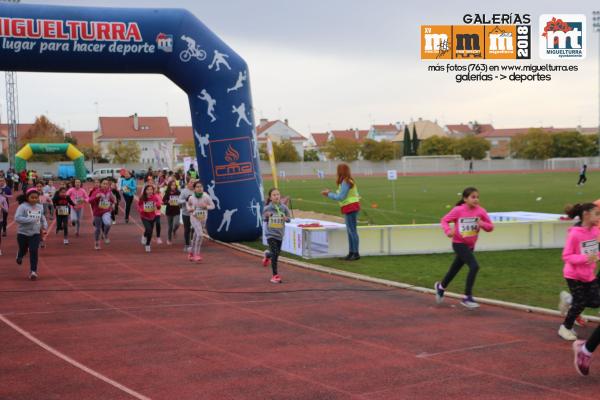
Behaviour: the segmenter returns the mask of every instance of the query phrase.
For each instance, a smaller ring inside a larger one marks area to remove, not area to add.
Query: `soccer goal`
[[[552,170],[577,170],[581,168],[584,164],[591,165],[590,160],[583,158],[553,158],[546,160],[547,169]]]

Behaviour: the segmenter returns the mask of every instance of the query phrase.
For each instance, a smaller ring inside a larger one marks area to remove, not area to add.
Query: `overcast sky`
[[[567,3],[563,1],[502,1],[501,8],[482,6],[480,1],[453,1],[401,2],[389,0],[307,0],[297,1],[275,0],[164,1],[154,0],[52,0],[24,0],[22,3],[135,7],[186,7],[249,62],[256,119],[289,119],[290,125],[303,134],[331,129],[368,128],[372,123],[405,122],[421,117],[447,124],[471,121],[491,122],[497,127],[548,126],[598,126],[598,33],[588,33],[588,58],[584,61],[555,64],[578,64],[579,73],[554,73],[551,82],[518,84],[509,82],[457,84],[447,76],[425,72],[429,62],[420,61],[420,24],[461,24],[465,13],[531,13],[533,34],[537,35],[538,15],[545,13],[580,13],[588,15],[588,25],[591,30],[592,9],[600,9],[600,4],[590,0]],[[186,94],[166,78],[158,75],[114,75],[18,73],[20,122],[32,122],[36,115],[45,114],[68,130],[95,130],[98,115],[168,115],[171,125],[190,125],[190,117]],[[3,121],[6,117],[4,75],[2,74],[0,89]],[[537,42],[534,38],[532,52],[537,64]]]

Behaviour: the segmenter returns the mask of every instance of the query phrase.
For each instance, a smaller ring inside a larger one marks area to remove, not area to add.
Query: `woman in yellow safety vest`
[[[337,166],[337,192],[333,192],[328,189],[323,190],[321,194],[333,200],[337,201],[341,208],[341,212],[344,214],[348,237],[349,245],[349,253],[343,260],[354,261],[360,259],[359,250],[359,237],[357,231],[357,219],[360,208],[360,197],[356,183],[351,175],[350,167],[346,164],[342,163]]]

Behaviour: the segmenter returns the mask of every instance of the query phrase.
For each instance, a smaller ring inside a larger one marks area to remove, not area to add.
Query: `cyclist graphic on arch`
[[[179,56],[182,62],[186,62],[190,61],[192,57],[196,58],[199,61],[203,61],[206,59],[207,55],[206,51],[200,48],[200,46],[196,44],[196,42],[193,38],[183,35],[182,34],[181,39],[187,42],[188,48],[180,52]]]

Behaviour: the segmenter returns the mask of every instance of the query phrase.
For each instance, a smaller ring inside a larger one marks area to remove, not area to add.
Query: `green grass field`
[[[357,178],[364,211],[359,219],[377,224],[436,223],[459,198],[458,193],[468,186],[476,186],[480,191],[481,203],[489,212],[500,211],[525,211],[561,213],[566,204],[585,201],[593,201],[600,198],[600,172],[589,173],[586,187],[576,187],[577,173],[555,173],[400,177],[396,183],[396,211],[392,201],[392,184],[385,178]],[[550,308],[556,308],[559,291],[566,289],[562,273],[561,249],[547,250],[530,250],[495,252],[481,252],[477,254],[481,269],[475,287],[475,295],[525,304]],[[436,254],[432,255],[365,257],[356,262],[341,262],[336,259],[315,259],[311,263],[420,286],[431,287],[435,281],[442,278],[452,260],[452,254]],[[322,197],[319,192],[325,188],[334,188],[333,180],[284,180],[280,182],[281,193],[293,197],[293,208],[340,216],[337,204]],[[450,287],[451,291],[462,292],[467,271],[461,271]],[[263,248],[259,242],[247,243],[254,248]],[[265,180],[264,185],[267,191],[272,182]],[[376,209],[370,207],[372,203],[378,203]]]
[[[395,184],[396,196],[396,206],[394,210],[392,184],[385,177],[367,178],[356,178],[362,200],[363,211],[360,219],[375,224],[436,223],[459,199],[459,194],[466,186],[474,186],[479,189],[482,206],[489,212],[506,211],[523,211],[561,213],[566,204],[584,201],[594,201],[600,197],[600,172],[588,173],[588,183],[583,187],[576,187],[577,173],[559,173],[476,175],[422,176],[399,177]],[[314,180],[280,180],[280,188],[283,194],[291,196],[294,208],[334,215],[340,215],[338,207],[336,203],[321,196],[320,191],[325,188],[335,189],[334,179]],[[265,180],[264,187],[268,191],[272,184],[271,180]],[[378,208],[370,208],[373,203],[377,204]],[[542,197],[542,201],[536,201],[537,197]]]

